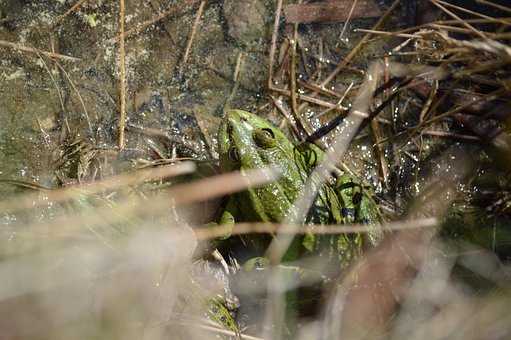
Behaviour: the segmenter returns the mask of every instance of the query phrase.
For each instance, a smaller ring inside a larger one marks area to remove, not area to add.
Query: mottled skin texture
[[[233,211],[233,216],[242,217],[246,221],[281,221],[285,218],[298,194],[302,190],[307,173],[293,162],[294,156],[294,146],[280,130],[270,125],[267,121],[247,112],[239,110],[230,110],[226,115],[221,125],[218,133],[220,162],[223,171],[244,170],[262,168],[272,165],[278,165],[283,174],[278,181],[259,188],[252,188],[242,193],[235,195],[232,199],[238,202],[236,206],[240,211]]]
[[[244,221],[281,222],[292,212],[293,203],[304,188],[306,180],[324,155],[322,151],[314,145],[301,145],[297,147],[277,128],[267,121],[249,112],[238,110],[231,110],[226,113],[218,132],[220,164],[223,171],[250,170],[272,166],[278,167],[282,174],[278,181],[256,188],[251,188],[246,191],[231,196],[221,217],[219,222],[225,224]],[[333,224],[374,221],[376,208],[357,180],[346,174],[338,178],[336,182],[322,185],[304,223]],[[361,235],[318,236],[309,234],[295,238],[281,262],[292,262],[305,253],[313,253],[323,258],[331,264],[333,275],[350,264],[360,253],[363,247],[363,240]],[[312,286],[308,290],[304,290],[299,294],[295,289],[286,293],[286,321],[290,330],[295,329],[294,316],[300,309],[309,310],[309,304],[319,300],[319,294]],[[291,281],[296,282],[308,276],[314,269],[280,265],[280,273],[286,277],[291,276]],[[244,272],[265,273],[264,269],[268,264],[268,260],[260,256],[247,261],[243,267]],[[262,256],[268,243],[259,237],[250,237],[250,243],[257,250],[250,255]],[[258,274],[249,279],[252,284],[257,281]],[[247,244],[245,239],[244,242],[235,242],[231,245]]]
[[[279,222],[284,220],[290,212],[294,202],[304,187],[304,183],[314,167],[323,156],[323,152],[314,145],[303,145],[298,148],[286,137],[284,133],[266,120],[248,112],[240,110],[231,110],[226,113],[218,132],[220,163],[223,171],[246,170],[275,166],[283,173],[279,180],[258,188],[252,188],[231,197],[221,218],[219,223],[232,223],[236,221],[250,221]],[[335,184],[326,184],[322,186],[305,222],[327,224],[332,224],[375,221],[376,207],[364,192],[360,183],[349,175],[339,176]],[[333,249],[345,260],[353,257],[361,248],[361,240],[343,235],[337,238],[317,238],[308,234],[302,243],[305,248],[311,251],[321,243],[323,248],[326,241],[330,244],[328,248]]]

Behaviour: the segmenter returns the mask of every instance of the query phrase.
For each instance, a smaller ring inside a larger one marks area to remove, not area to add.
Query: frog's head
[[[220,162],[222,169],[228,171],[243,169],[254,169],[274,165],[278,165],[280,161],[293,159],[293,145],[283,132],[264,119],[254,114],[240,110],[230,110],[226,113],[218,132]]]

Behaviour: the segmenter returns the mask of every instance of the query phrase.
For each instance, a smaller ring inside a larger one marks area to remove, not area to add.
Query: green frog
[[[313,144],[294,145],[282,131],[263,118],[249,112],[240,110],[228,110],[221,124],[218,133],[220,167],[223,171],[248,170],[274,166],[280,170],[281,176],[277,181],[233,195],[229,198],[226,207],[219,220],[220,224],[232,224],[236,222],[282,222],[293,212],[293,204],[304,188],[307,179],[316,165],[324,158],[324,152]],[[343,173],[333,182],[323,184],[318,189],[318,194],[304,223],[317,224],[373,223],[378,221],[378,210],[369,192],[356,177]],[[330,258],[335,257],[342,267],[347,266],[362,250],[366,243],[376,244],[381,237],[380,230],[375,230],[363,238],[360,234],[317,237],[311,234],[295,238],[292,246],[285,256],[284,261],[293,261],[306,252],[321,254],[327,253]]]

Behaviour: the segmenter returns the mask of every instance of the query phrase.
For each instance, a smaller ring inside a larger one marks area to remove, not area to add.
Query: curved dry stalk
[[[229,233],[233,235],[256,234],[271,234],[275,233],[292,235],[301,234],[331,235],[361,233],[368,233],[374,231],[375,228],[381,228],[387,231],[392,231],[423,228],[431,228],[438,225],[438,220],[435,218],[426,218],[422,219],[408,220],[394,222],[383,224],[375,224],[371,225],[365,224],[335,225],[287,225],[279,223],[239,223],[234,225],[224,226],[221,225],[213,227],[209,226],[206,228],[193,228],[198,240],[202,240],[213,239],[224,236]]]
[[[42,62],[46,71],[47,71],[50,77],[52,82],[54,85],[58,95],[61,106],[62,112],[65,112],[65,107],[63,97],[60,89],[51,71],[44,60],[40,54],[38,54],[40,59]]]
[[[82,97],[80,93],[72,80],[69,75],[63,67],[56,61],[55,62],[55,63],[65,76],[68,81],[73,89],[76,93],[79,100],[82,106],[84,114],[89,130],[89,131],[92,135],[93,132],[92,125],[90,119],[86,106]]]
[[[131,197],[117,201],[113,207],[106,206],[87,211],[83,214],[62,215],[52,219],[23,226],[25,231],[29,231],[36,235],[46,236],[61,235],[75,235],[86,228],[91,232],[95,226],[113,225],[123,222],[131,222],[146,217],[161,216],[169,211],[169,208],[206,200],[241,191],[251,187],[257,187],[277,180],[280,175],[276,169],[270,168],[266,168],[248,171],[237,171],[195,181],[188,184],[178,184],[148,200],[140,197]],[[71,192],[72,188],[56,191],[50,199],[65,199],[83,194],[83,191]],[[27,196],[21,204],[37,203],[31,200],[35,195]],[[122,184],[116,181],[107,183],[113,187],[118,187]],[[19,206],[16,204],[7,203],[3,205],[11,208]],[[134,182],[140,180],[134,175],[129,179]],[[136,173],[152,173],[149,169]],[[185,167],[179,170],[184,172],[191,169]],[[172,172],[172,167],[166,167],[168,171]],[[4,228],[3,232],[9,232],[9,228]],[[99,191],[104,187],[95,187]],[[0,206],[1,212],[4,207]],[[45,199],[46,204],[49,199]]]
[[[12,212],[37,207],[50,201],[55,202],[61,202],[75,198],[84,194],[89,195],[95,194],[107,190],[112,190],[127,186],[139,184],[148,181],[164,178],[168,178],[191,173],[196,170],[194,162],[183,162],[178,164],[160,167],[152,169],[146,169],[112,177],[86,184],[69,186],[61,189],[49,190],[45,192],[46,200],[40,200],[40,193],[33,193],[19,196],[12,200],[6,201],[0,201],[0,211],[5,212]]]
[[[191,31],[187,44],[181,66],[182,67],[186,64],[189,56],[196,32],[198,26],[204,9],[207,2],[206,0],[202,0],[198,10],[197,11],[195,20],[193,25]]]

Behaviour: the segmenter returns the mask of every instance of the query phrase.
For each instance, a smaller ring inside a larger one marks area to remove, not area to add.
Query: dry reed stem
[[[511,13],[511,8],[485,0],[476,0],[477,3],[479,3],[494,7],[503,11],[505,11]]]
[[[125,53],[125,38],[124,34],[125,12],[125,0],[119,0],[119,33],[120,31],[119,39],[120,37],[119,45],[120,81],[119,79],[120,108],[118,146],[120,150],[123,150],[125,146],[125,135],[126,113],[126,76]]]
[[[353,0],[353,2],[348,15],[347,19],[344,23],[343,28],[339,37],[339,40],[343,41],[342,40],[344,35],[347,27],[349,24],[353,14],[355,8],[357,4],[358,0]]]
[[[302,127],[299,129],[293,118],[289,112],[285,109],[280,99],[276,99],[276,98],[270,95],[270,97],[272,100],[275,106],[282,114],[290,125],[293,131],[297,137],[301,137],[303,133],[305,133],[304,129]]]
[[[60,189],[50,190],[45,192],[46,199],[41,201],[39,193],[32,193],[16,197],[14,200],[4,201],[0,201],[0,212],[11,212],[34,208],[45,204],[49,201],[54,202],[61,202],[75,198],[82,195],[90,195],[127,186],[136,185],[145,182],[164,178],[168,178],[191,173],[195,170],[195,164],[191,162],[182,162],[182,163],[150,169],[142,170],[110,177],[103,180],[77,185],[68,186]]]
[[[383,134],[384,135],[379,123],[376,119],[372,119],[370,123],[371,129],[375,143],[374,146],[375,154],[379,161],[378,163],[379,167],[380,178],[382,182],[384,187],[388,187],[389,169],[385,156],[385,152],[383,143],[378,142],[383,138]],[[384,82],[387,83],[390,81],[389,64],[389,58],[384,56]],[[383,98],[382,103],[390,97],[390,90],[386,90],[383,94]]]
[[[409,220],[393,222],[385,224],[376,224],[372,225],[364,224],[338,225],[293,225],[277,223],[240,223],[227,226],[202,227],[193,228],[198,240],[212,239],[224,236],[229,233],[233,235],[256,234],[273,234],[277,232],[283,234],[288,234],[292,235],[309,233],[319,235],[331,235],[361,233],[368,233],[374,231],[376,227],[386,231],[392,231],[423,228],[431,228],[438,225],[438,220],[435,218],[425,218],[423,219]]]
[[[370,66],[363,84],[343,125],[343,133],[337,135],[321,162],[314,169],[306,181],[304,188],[300,192],[293,205],[292,211],[297,212],[287,217],[283,223],[291,225],[297,230],[297,224],[305,220],[307,213],[319,189],[331,176],[331,172],[342,159],[351,141],[364,119],[362,116],[368,116],[369,107],[378,82],[382,72],[382,64],[374,62]],[[266,328],[265,338],[274,339],[281,339],[283,335],[282,325],[285,323],[283,318],[285,314],[285,300],[282,293],[277,287],[282,285],[282,280],[275,271],[272,271],[267,286],[269,294],[269,302],[265,309],[265,317],[264,324]],[[294,236],[277,232],[267,250],[267,257],[272,265],[279,264],[283,256],[291,244]]]
[[[345,99],[350,91],[351,91],[354,85],[354,82],[351,82],[349,86],[346,89],[343,95],[341,96],[336,105],[336,109],[327,109],[323,111],[316,115],[316,118],[319,118],[328,113],[335,110],[340,110],[347,111],[347,108],[343,107],[342,104]]]
[[[198,26],[207,1],[203,0],[200,4],[199,8],[197,11],[194,23],[192,27],[188,42],[185,51],[183,59],[181,64],[182,68],[186,63],[188,59],[194,39],[196,32]]]
[[[300,113],[298,109],[297,93],[296,68],[296,62],[297,64],[296,55],[296,48],[297,30],[298,24],[294,24],[294,31],[293,38],[290,44],[291,48],[291,52],[289,56],[290,60],[290,66],[289,70],[290,74],[290,85],[291,103],[291,107],[294,115],[296,119],[301,121]],[[302,124],[303,126],[303,121]]]
[[[69,56],[51,52],[40,50],[36,48],[29,47],[14,43],[3,40],[0,40],[0,46],[8,47],[14,49],[21,51],[30,53],[41,54],[53,59],[59,59],[67,61],[76,62],[78,62],[82,59],[78,58]]]
[[[297,83],[301,86],[307,89],[326,95],[331,96],[335,98],[341,98],[345,95],[329,89],[319,87],[318,85],[311,83],[306,82],[302,80],[298,80]]]
[[[96,208],[92,212],[87,210],[85,214],[79,213],[59,216],[52,219],[25,225],[23,230],[32,231],[36,234],[50,236],[54,234],[70,233],[68,235],[86,230],[91,231],[99,240],[104,241],[102,236],[93,231],[98,226],[106,226],[119,223],[133,223],[147,217],[161,216],[168,213],[170,207],[199,202],[244,190],[250,187],[257,187],[275,181],[280,175],[277,171],[271,168],[264,168],[250,171],[238,171],[194,181],[188,184],[179,184],[172,187],[168,190],[156,195],[149,200],[138,197],[133,197],[118,201],[114,207],[107,206]]]
[[[204,324],[196,322],[186,321],[179,320],[174,322],[174,323],[178,323],[182,325],[201,328],[202,329],[216,333],[228,336],[229,338],[247,340],[265,340],[262,338],[256,337],[248,335],[241,333],[236,333],[232,331],[226,329],[220,328],[214,323]],[[165,323],[173,323],[172,320]],[[208,320],[204,320],[205,322],[210,321]]]
[[[273,84],[273,78],[274,62],[276,50],[276,45],[278,34],[279,25],[282,8],[282,0],[277,0],[277,6],[275,12],[274,29],[273,29],[269,59],[269,68],[268,75],[269,73],[268,82],[268,88],[272,88]]]
[[[508,19],[504,19],[491,17],[475,11],[469,10],[465,8],[440,0],[434,0],[437,2],[447,7],[452,7],[450,8],[456,9],[462,12],[481,18],[494,21],[505,25],[510,25],[511,21]]]
[[[405,38],[421,38],[421,36],[419,35],[402,33],[398,32],[380,31],[371,29],[367,29],[358,28],[354,29],[355,32],[359,32],[368,33],[376,35],[380,35],[393,36]]]
[[[439,3],[439,1],[435,0],[429,0],[430,2],[439,8],[453,18],[457,20],[464,26],[471,30],[473,33],[477,35],[483,39],[487,40],[488,38],[484,33],[478,30],[474,27],[446,8]]]
[[[320,99],[305,95],[299,94],[297,96],[300,100],[315,104],[319,106],[331,109],[336,109],[337,105]],[[291,96],[291,91],[283,89],[274,86],[270,86],[270,90],[277,92],[289,97]],[[347,111],[347,108],[341,107],[340,106],[340,110]]]
[[[423,135],[427,135],[437,137],[453,138],[454,139],[479,142],[483,141],[477,136],[467,135],[458,134],[445,131],[426,130],[419,132]]]

